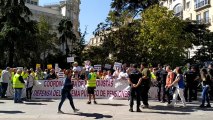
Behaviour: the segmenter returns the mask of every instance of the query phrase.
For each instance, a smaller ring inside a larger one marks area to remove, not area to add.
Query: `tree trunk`
[[[15,49],[14,48],[14,42],[12,42],[9,48],[9,61],[8,66],[13,67],[15,67],[13,65],[14,63],[13,62]]]

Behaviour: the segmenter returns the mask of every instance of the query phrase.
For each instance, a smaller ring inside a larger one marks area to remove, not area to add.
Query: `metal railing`
[[[210,5],[210,0],[205,0],[201,1],[197,3],[195,3],[195,9],[198,9],[203,7],[207,5]]]
[[[211,19],[209,18],[205,18],[203,19],[197,20],[197,24],[208,24],[206,25],[211,24]]]

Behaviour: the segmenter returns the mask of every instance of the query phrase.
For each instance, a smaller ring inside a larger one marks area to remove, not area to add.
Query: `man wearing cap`
[[[94,68],[90,68],[90,72],[88,76],[87,83],[87,90],[89,97],[89,102],[88,100],[87,104],[91,104],[91,98],[93,95],[94,104],[98,104],[97,103],[95,99],[95,96],[94,91],[96,87],[96,78],[97,76],[95,72],[94,73]]]
[[[82,68],[78,66],[78,62],[74,62],[73,65],[73,71],[77,70],[80,74],[81,69]]]
[[[8,83],[9,83],[11,79],[10,68],[11,67],[7,67],[6,69],[2,71],[1,81],[2,87],[2,91],[1,98],[6,98],[6,92],[8,87]]]
[[[14,103],[23,103],[21,100],[22,91],[23,87],[24,89],[25,83],[21,75],[22,71],[21,69],[18,69],[16,74],[14,76],[13,81],[14,95]]]

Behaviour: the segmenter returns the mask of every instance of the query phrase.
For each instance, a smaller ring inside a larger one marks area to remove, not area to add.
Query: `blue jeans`
[[[22,88],[15,88],[14,91],[14,103],[21,102]]]
[[[203,85],[202,92],[202,105],[205,105],[205,101],[207,101],[207,104],[210,104],[208,93],[209,89],[209,87],[210,86],[206,85],[204,87]]]
[[[74,105],[72,96],[70,92],[70,90],[68,90],[62,89],[61,94],[62,92],[61,99],[61,100],[58,107],[58,111],[60,111],[63,104],[66,99],[67,98],[68,98],[71,106],[73,110],[75,110],[75,106]]]

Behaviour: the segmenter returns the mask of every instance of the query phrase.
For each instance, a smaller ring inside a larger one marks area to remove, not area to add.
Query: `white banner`
[[[128,82],[125,80],[97,80],[97,85],[95,91],[96,98],[116,99],[128,99],[129,95],[129,90],[130,88]],[[60,98],[61,96],[61,90],[63,86],[64,82],[64,80],[39,80],[40,84],[33,87],[32,98]],[[71,93],[74,99],[75,98],[88,98],[86,86],[84,80],[74,80],[76,81],[72,81],[74,85],[72,90]],[[157,93],[157,91],[155,87],[151,87],[150,92],[151,93],[150,96],[151,98],[155,98],[158,96],[154,93]],[[10,85],[9,91],[11,91],[6,94],[9,96],[13,96],[13,91]],[[23,97],[25,94],[25,90],[23,90]]]

